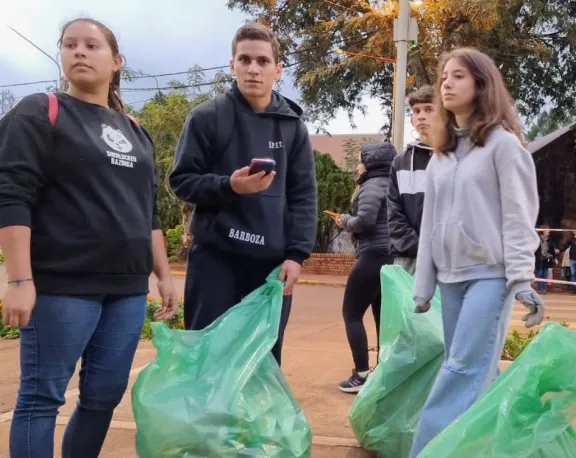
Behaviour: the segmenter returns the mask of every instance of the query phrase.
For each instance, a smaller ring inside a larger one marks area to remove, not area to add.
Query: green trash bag
[[[152,323],[153,343],[157,350],[157,358],[140,373],[132,392],[132,406],[137,427],[136,446],[140,458],[201,458],[262,457],[289,458],[309,456],[312,438],[310,425],[301,409],[292,396],[290,389],[271,351],[277,339],[283,296],[283,283],[278,280],[279,268],[269,275],[264,284],[208,327],[200,331],[171,330],[163,323]]]
[[[486,393],[467,411],[440,434],[419,454],[418,458],[576,458],[576,431],[573,426],[576,419],[576,331],[565,328],[558,324],[549,323],[544,327],[510,367],[500,376]]]
[[[386,457],[403,458],[408,456],[422,409],[444,358],[443,332],[440,306],[439,293],[436,294],[431,302],[431,310],[423,314],[414,314],[413,290],[414,280],[402,267],[395,265],[382,266],[381,273],[382,305],[380,331],[380,349],[378,365],[361,391],[356,397],[349,413],[349,418],[357,439],[362,447]]]

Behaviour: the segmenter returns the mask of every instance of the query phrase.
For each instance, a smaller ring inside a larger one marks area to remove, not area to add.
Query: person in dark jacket
[[[543,225],[542,227],[543,231],[540,237],[540,244],[538,249],[535,254],[535,258],[536,278],[547,279],[549,278],[549,270],[554,268],[557,262],[556,255],[560,252],[554,239],[550,235],[549,226]],[[537,291],[542,294],[547,294],[548,283],[545,281],[539,281],[537,284]]]
[[[348,278],[343,301],[343,314],[347,335],[355,366],[351,377],[339,384],[340,391],[351,393],[358,393],[366,381],[369,373],[369,355],[366,330],[362,319],[371,305],[379,338],[381,297],[380,290],[380,270],[383,265],[392,263],[393,259],[389,252],[389,238],[386,199],[390,182],[390,170],[396,151],[393,145],[387,142],[363,144],[361,148],[358,187],[353,197],[352,215],[344,214],[337,219],[337,224],[352,235],[357,261]]]
[[[163,304],[154,318],[167,320],[177,312],[178,298],[172,280],[156,200],[158,185],[153,141],[138,122],[126,115],[120,94],[122,60],[114,33],[101,22],[82,17],[65,24],[58,42],[63,70],[69,85],[68,91],[51,94],[36,93],[24,97],[0,122],[0,243],[5,259],[8,286],[3,299],[2,320],[4,325],[20,328],[20,383],[10,431],[9,456],[13,458],[54,457],[54,436],[58,412],[66,401],[66,389],[81,359],[78,402],[63,434],[61,456],[65,458],[94,458],[100,455],[115,409],[124,396],[145,317],[150,274],[155,273]]]
[[[388,223],[390,234],[390,254],[395,258],[394,263],[400,265],[413,276],[415,270],[424,198],[424,187],[426,170],[432,154],[429,137],[434,109],[434,88],[430,86],[424,86],[409,96],[408,101],[412,111],[411,122],[419,136],[419,141],[408,146],[405,152],[394,159],[390,175],[390,187],[387,204],[388,210]]]
[[[572,235],[564,244],[560,249],[561,253],[569,249],[569,256],[571,280],[572,282],[576,283],[576,230]],[[573,286],[573,290],[572,294],[576,294],[576,286]]]
[[[206,328],[251,292],[263,284],[267,276],[281,264],[280,279],[285,282],[283,311],[278,340],[272,352],[280,364],[283,334],[290,314],[292,291],[301,273],[301,264],[311,253],[315,243],[317,223],[317,197],[314,158],[308,131],[301,117],[303,113],[298,105],[272,90],[274,83],[282,75],[278,41],[267,27],[257,24],[250,24],[238,29],[232,44],[233,55],[231,69],[236,78],[230,91],[198,106],[190,113],[177,146],[174,168],[170,176],[170,184],[177,197],[196,206],[191,225],[193,242],[188,259],[184,299],[184,321],[187,329],[198,330]],[[253,158],[272,157],[276,163],[274,172],[250,173],[249,165]]]

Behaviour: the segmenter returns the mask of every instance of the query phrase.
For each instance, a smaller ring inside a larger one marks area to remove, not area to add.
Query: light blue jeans
[[[489,279],[450,284],[440,284],[441,299],[445,346],[445,360],[439,372],[423,410],[410,455],[411,458],[416,458],[426,445],[470,407],[491,384],[500,373],[498,366],[508,329],[514,299],[507,289],[505,279]]]

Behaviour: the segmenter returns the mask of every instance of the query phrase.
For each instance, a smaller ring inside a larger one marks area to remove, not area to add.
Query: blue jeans
[[[543,264],[543,265],[536,269],[536,277],[539,278],[544,279],[548,279],[548,272],[550,267],[546,264]],[[547,292],[548,286],[548,282],[544,282],[540,281],[541,282],[537,282],[537,288],[538,292]]]
[[[79,401],[64,433],[62,458],[93,458],[98,457],[109,427],[115,407],[119,404],[126,390],[133,358],[138,344],[146,308],[146,296],[82,296],[76,297],[39,295],[29,325],[21,329],[21,381],[10,433],[10,458],[52,458],[54,454],[54,439],[55,423],[59,408],[65,403],[65,393],[78,361],[82,357],[79,386]]]
[[[570,260],[571,277],[571,281],[575,283],[576,283],[576,260]],[[575,284],[572,288],[575,293],[576,291],[576,286]]]
[[[445,347],[445,360],[439,372],[423,410],[410,455],[411,458],[416,458],[429,442],[470,407],[476,400],[491,384],[499,374],[498,366],[508,329],[514,299],[507,289],[505,279],[489,279],[450,284],[440,284]]]

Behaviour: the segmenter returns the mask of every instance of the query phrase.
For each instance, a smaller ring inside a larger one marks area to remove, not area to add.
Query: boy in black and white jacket
[[[419,134],[419,141],[408,146],[405,152],[396,156],[392,165],[390,187],[387,199],[389,234],[390,232],[390,254],[395,257],[394,263],[400,265],[413,276],[415,270],[424,198],[424,186],[426,169],[432,154],[429,138],[432,118],[434,111],[434,88],[430,86],[424,86],[410,95],[408,101],[412,111],[411,123]]]

